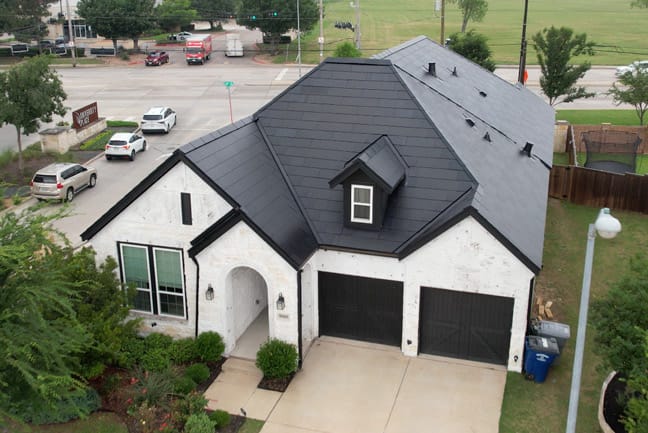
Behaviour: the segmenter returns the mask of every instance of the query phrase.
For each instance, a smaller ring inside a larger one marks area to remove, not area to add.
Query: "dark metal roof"
[[[390,195],[398,185],[405,177],[407,166],[405,162],[387,136],[381,136],[350,161],[345,164],[345,168],[329,182],[329,187],[335,187],[358,170],[362,171]]]

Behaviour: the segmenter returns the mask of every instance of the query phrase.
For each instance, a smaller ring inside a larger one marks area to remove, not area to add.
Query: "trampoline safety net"
[[[604,130],[582,132],[581,136],[586,148],[586,158],[585,167],[622,174],[627,172],[634,173],[636,168],[636,159],[638,147],[641,142],[641,139],[638,134],[624,131]]]

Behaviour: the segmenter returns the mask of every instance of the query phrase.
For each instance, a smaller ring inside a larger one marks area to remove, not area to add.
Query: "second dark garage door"
[[[318,272],[319,300],[319,334],[397,346],[401,345],[402,326],[403,282],[387,280],[367,278],[324,272]]]
[[[514,299],[510,298],[425,287],[421,287],[419,349],[421,353],[432,354],[498,364],[506,364],[508,360]]]

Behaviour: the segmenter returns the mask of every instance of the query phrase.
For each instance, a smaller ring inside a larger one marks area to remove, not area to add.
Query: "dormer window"
[[[370,224],[373,222],[373,186],[351,184],[351,222]]]

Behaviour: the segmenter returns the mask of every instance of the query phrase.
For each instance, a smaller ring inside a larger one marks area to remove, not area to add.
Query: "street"
[[[81,193],[71,204],[71,215],[56,222],[55,226],[67,235],[74,246],[81,243],[80,234],[158,165],[178,147],[235,121],[251,114],[285,89],[299,78],[299,68],[295,65],[273,65],[256,63],[250,56],[239,58],[225,58],[222,52],[215,53],[214,58],[202,66],[187,66],[180,51],[172,51],[170,64],[159,67],[146,67],[140,64],[123,67],[94,67],[60,68],[59,72],[68,97],[65,105],[71,110],[63,119],[71,123],[71,112],[97,100],[99,115],[108,119],[139,121],[143,113],[151,106],[160,105],[171,106],[178,114],[177,125],[168,134],[146,135],[149,150],[138,155],[135,161],[106,160],[100,156],[91,163],[98,170],[98,182],[95,188]],[[614,80],[614,68],[597,68],[587,73],[583,83],[598,93],[606,92]],[[571,104],[564,104],[559,108],[616,108],[607,96],[599,95],[595,98]],[[16,143],[14,126],[6,126],[0,129],[0,150],[15,149]],[[529,68],[528,88],[539,94],[539,69]],[[517,81],[517,68],[499,68],[495,74],[510,82]],[[25,137],[24,147],[39,140],[38,133]],[[228,91],[224,84],[227,80],[234,82],[231,92],[231,113]],[[312,66],[302,66],[301,75],[306,74]],[[61,204],[51,204],[53,210]]]

